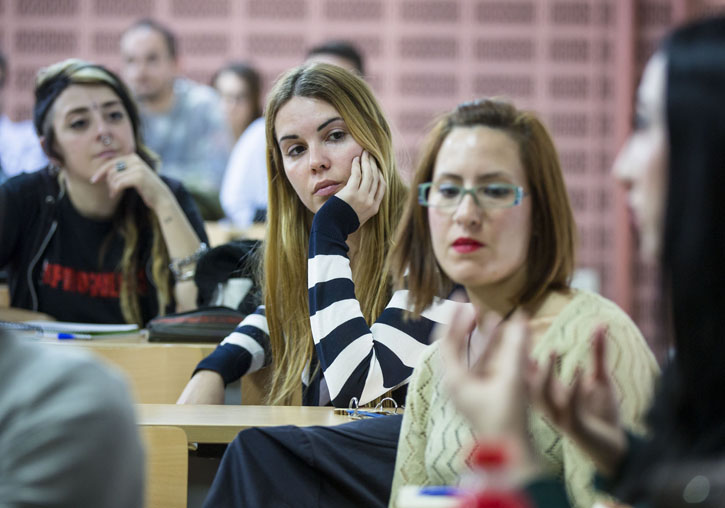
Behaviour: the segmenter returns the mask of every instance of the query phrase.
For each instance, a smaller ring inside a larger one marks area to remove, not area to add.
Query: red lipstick
[[[454,241],[452,245],[453,249],[460,253],[466,254],[467,253],[471,253],[485,246],[484,244],[474,239],[466,237],[460,237]]]

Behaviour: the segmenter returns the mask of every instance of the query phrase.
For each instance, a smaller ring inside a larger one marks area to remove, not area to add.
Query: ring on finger
[[[115,167],[116,171],[120,172],[125,170],[126,168],[127,170],[127,166],[125,162],[126,161],[118,161],[117,163],[116,161]]]

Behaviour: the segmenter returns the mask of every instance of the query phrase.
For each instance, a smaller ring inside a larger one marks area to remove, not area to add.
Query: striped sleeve
[[[438,300],[419,317],[404,319],[404,314],[408,307],[408,291],[398,290],[374,324],[369,325],[364,318],[360,305],[356,298],[346,243],[347,236],[358,228],[357,216],[352,208],[337,197],[332,197],[315,215],[311,232],[308,260],[308,291],[311,326],[317,355],[332,402],[336,407],[347,407],[353,396],[364,404],[408,382],[420,354],[427,347],[430,334],[435,324],[448,322],[454,306],[462,304],[448,300]]]
[[[236,328],[230,335],[226,337],[214,351],[197,365],[195,373],[200,370],[211,370],[217,372],[223,377],[225,385],[235,381],[244,375],[255,371],[269,364],[271,360],[271,355],[268,326],[265,315],[264,306],[259,306],[254,313],[248,315]]]

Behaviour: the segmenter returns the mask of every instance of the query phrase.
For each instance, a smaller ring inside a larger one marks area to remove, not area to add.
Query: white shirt
[[[248,227],[252,224],[256,211],[260,209],[267,210],[267,180],[265,119],[261,117],[252,122],[243,133],[233,148],[226,170],[222,184],[220,199],[222,207],[226,215],[235,226],[243,229]]]
[[[45,167],[48,162],[37,137],[32,122],[28,121],[18,122],[13,122],[5,115],[0,115],[0,166],[6,178],[14,176],[22,172],[31,172]],[[4,177],[0,175],[0,182]]]

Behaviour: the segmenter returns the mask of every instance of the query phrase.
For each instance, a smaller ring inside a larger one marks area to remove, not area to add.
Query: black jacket
[[[19,174],[0,185],[0,266],[7,271],[12,306],[43,312],[38,307],[37,288],[40,276],[41,261],[45,250],[58,226],[58,204],[64,195],[56,177],[47,167],[36,172]],[[180,182],[166,177],[162,177],[183,209],[201,241],[208,242],[201,217],[193,201]]]

